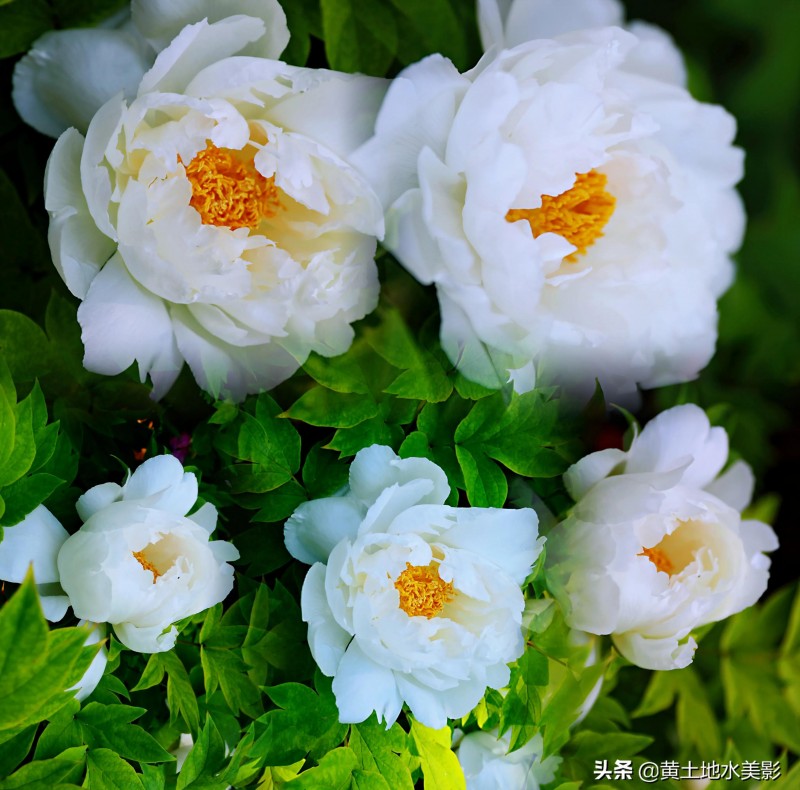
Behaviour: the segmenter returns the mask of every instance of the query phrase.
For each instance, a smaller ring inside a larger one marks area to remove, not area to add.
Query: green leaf
[[[346,428],[354,426],[379,414],[379,405],[368,395],[340,393],[317,386],[305,393],[294,403],[286,413],[288,417],[316,426]]]
[[[467,449],[465,446],[457,445],[455,449],[457,459],[463,473],[467,495],[470,505],[474,507],[488,507],[501,508],[505,502],[508,494],[508,485],[505,475],[499,467],[476,448]]]
[[[75,715],[80,708],[80,703],[73,698],[70,702],[54,715],[50,717],[49,722],[38,739],[34,757],[39,760],[57,756],[67,749],[83,745],[83,736],[79,725],[75,719]]]
[[[261,507],[257,513],[252,519],[253,522],[273,522],[282,521],[292,514],[297,507],[308,498],[305,489],[295,479],[290,479],[287,483],[263,495],[259,503]]]
[[[329,389],[342,393],[370,394],[370,390],[363,370],[359,362],[359,356],[353,348],[349,352],[331,359],[312,353],[303,366],[304,371],[320,384]]]
[[[403,63],[408,64],[415,62],[432,53],[439,53],[451,59],[460,70],[465,70],[471,65],[468,61],[467,45],[463,28],[448,0],[391,0],[399,15],[400,45],[400,56]]]
[[[139,680],[131,690],[135,692],[145,690],[161,683],[165,672],[165,668],[159,653],[155,653],[150,656]]]
[[[25,765],[13,774],[0,782],[0,790],[40,790],[53,787],[61,783],[73,783],[79,781],[83,773],[86,745],[68,749],[57,757],[44,760],[37,760]]]
[[[222,767],[225,760],[225,744],[212,718],[207,715],[205,724],[187,757],[181,771],[178,776],[177,790],[194,787],[213,787],[217,785],[209,782]],[[227,782],[220,781],[218,785],[221,789],[227,786]]]
[[[411,736],[417,753],[420,758],[422,770],[426,786],[440,790],[466,790],[464,775],[457,758],[450,746],[452,736],[449,728],[445,727],[439,730],[429,728],[415,720],[411,718]]]
[[[24,729],[16,735],[8,740],[0,744],[0,776],[8,776],[26,757],[32,745],[37,729],[35,724]]]
[[[4,388],[0,390],[0,464],[5,464],[10,457],[13,451],[15,441],[16,421],[15,404],[9,399],[9,395]]]
[[[30,469],[36,455],[36,446],[32,418],[32,402],[30,396],[16,406],[16,421],[13,447],[12,451],[4,462],[0,464],[0,487],[7,486],[21,478]]]
[[[39,505],[43,503],[57,488],[64,484],[64,480],[47,473],[37,473],[28,477],[23,478],[2,490],[6,508],[0,521],[1,526],[12,526],[20,522]]]
[[[247,667],[237,652],[228,648],[213,646],[209,647],[203,646],[201,650],[201,660],[207,693],[213,692],[217,687],[221,688],[226,703],[234,714],[243,711],[252,718],[257,717],[263,709],[258,691],[247,675]]]
[[[331,68],[346,72],[361,72],[377,76],[383,76],[392,62],[397,49],[397,33],[394,15],[378,0],[321,0],[322,21],[326,52]]]
[[[341,742],[347,730],[347,725],[340,724],[338,710],[328,683],[319,694],[301,683],[287,683],[266,689],[267,694],[280,709],[269,711],[257,721],[257,739],[253,748],[253,754],[258,756],[265,765],[290,765],[310,752],[314,754],[319,747],[324,746],[328,748]]]
[[[360,724],[351,726],[349,745],[356,755],[359,765],[364,771],[375,772],[384,778],[392,790],[413,790],[414,786],[409,768],[398,756],[407,750],[407,735],[396,722],[388,731],[378,722],[374,713],[368,720]]]
[[[89,790],[144,790],[141,780],[140,775],[136,773],[132,766],[110,749],[101,748],[90,750],[87,759],[87,777]]]
[[[500,729],[502,734],[510,725],[512,729],[511,749],[516,749],[528,742],[538,729],[541,718],[541,704],[540,693],[536,688],[547,686],[549,677],[548,660],[543,654],[532,648],[528,648],[513,667],[509,684],[509,691],[503,702]]]
[[[310,51],[310,33],[322,39],[322,30],[321,15],[318,0],[280,0],[287,17],[287,22],[291,35],[288,46],[281,55],[281,60],[290,64],[301,66],[305,65]]]
[[[302,471],[303,483],[309,494],[309,498],[314,499],[333,495],[348,483],[349,475],[349,466],[338,461],[336,453],[323,447],[322,443],[317,443],[309,451],[304,463]]]
[[[374,444],[389,445],[395,444],[397,439],[402,435],[402,431],[395,426],[388,425],[381,414],[349,428],[341,428],[337,430],[327,447],[339,451],[341,457],[348,457],[354,455],[359,451]]]
[[[239,436],[239,444],[240,458],[249,460],[268,466],[272,465],[285,470],[291,475],[298,471],[300,464],[300,436],[288,420],[279,418],[280,409],[277,404],[269,395],[261,393],[256,402],[256,413],[254,419],[245,413],[245,421]]]
[[[200,717],[197,698],[190,681],[188,673],[178,655],[173,651],[158,654],[161,665],[168,675],[167,692],[167,702],[170,712],[170,722],[175,724],[179,715],[182,716],[191,734],[195,737],[200,728]]]
[[[172,761],[173,757],[159,745],[155,739],[139,726],[130,723],[145,713],[146,709],[120,705],[104,705],[96,702],[92,702],[82,708],[75,718],[79,723],[86,743],[92,748],[112,750],[122,757],[144,763]]]
[[[317,790],[324,787],[328,790],[348,790],[352,785],[351,779],[358,766],[358,762],[355,754],[352,749],[345,747],[340,747],[326,754],[320,761],[318,766],[303,772],[285,785],[293,790]]]
[[[23,314],[9,310],[0,310],[0,351],[7,363],[15,381],[30,381],[48,371],[50,363],[50,345],[46,335],[39,325]],[[30,0],[18,6],[35,6],[40,0]],[[4,9],[0,9],[0,30],[2,30],[2,16]],[[2,48],[2,33],[0,33],[0,48]]]
[[[105,20],[126,5],[124,0],[53,0],[53,10],[58,17],[62,27],[86,27],[93,26]]]

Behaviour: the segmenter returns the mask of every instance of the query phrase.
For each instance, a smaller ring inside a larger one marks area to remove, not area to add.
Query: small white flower
[[[538,734],[522,747],[510,753],[511,731],[506,732],[501,738],[496,730],[492,732],[477,731],[464,735],[457,747],[457,755],[465,776],[467,790],[539,790],[540,786],[552,781],[562,759],[554,755],[542,760],[543,746],[542,736]]]
[[[417,720],[430,727],[442,728],[448,719],[464,716],[479,702],[487,687],[500,688],[509,681],[508,663],[518,659],[524,648],[521,625],[524,602],[520,587],[540,552],[543,539],[537,539],[537,517],[531,509],[454,508],[443,505],[450,491],[445,473],[431,461],[420,458],[401,459],[388,447],[376,445],[359,452],[351,465],[349,490],[342,496],[311,501],[300,506],[286,524],[286,545],[293,557],[313,564],[304,581],[301,604],[312,654],[323,673],[332,677],[341,722],[361,722],[374,712],[390,726],[406,701]]]
[[[634,440],[628,452],[612,449],[593,453],[572,466],[565,475],[566,486],[577,503],[571,513],[548,537],[547,584],[564,607],[569,625],[596,634],[611,634],[618,650],[633,663],[649,669],[677,669],[691,663],[696,646],[691,630],[725,618],[755,603],[767,587],[769,560],[763,553],[779,547],[772,528],[758,521],[741,519],[741,510],[749,503],[753,487],[752,471],[740,460],[719,476],[728,455],[727,433],[720,427],[711,427],[705,413],[695,405],[673,407],[652,420]]]
[[[31,49],[14,67],[12,95],[15,107],[23,120],[42,133],[56,138],[72,126],[84,134],[95,113],[111,98],[121,93],[128,100],[135,98],[141,78],[151,68],[156,57],[185,26],[205,20],[215,22],[238,15],[246,15],[262,23],[262,35],[247,43],[242,54],[278,58],[290,39],[284,11],[277,0],[134,0],[129,11],[116,14],[97,28],[58,30],[46,33],[34,42]]]
[[[85,138],[73,128],[63,133],[52,152],[45,177],[45,204],[51,218],[48,237],[56,268],[73,294],[83,300],[78,313],[88,370],[114,376],[137,362],[142,382],[149,374],[157,398],[169,389],[186,360],[200,386],[215,395],[241,400],[248,394],[272,387],[292,374],[312,351],[328,356],[344,353],[353,339],[352,322],[371,312],[377,301],[376,238],[384,232],[380,203],[366,182],[344,159],[368,134],[385,86],[382,80],[327,71],[296,68],[280,62],[238,54],[264,34],[263,20],[237,15],[212,24],[206,21],[184,27],[141,79],[134,99],[112,98],[93,116]]]
[[[732,146],[735,120],[721,108],[695,101],[686,90],[680,56],[667,37],[646,26],[610,27],[621,17],[615,4],[543,1],[528,6],[516,0],[505,19],[496,4],[484,3],[484,37],[493,50],[472,70],[462,75],[442,56],[432,56],[404,70],[392,83],[376,122],[375,135],[352,158],[373,183],[387,211],[386,244],[419,281],[436,284],[442,314],[441,339],[448,356],[469,377],[493,387],[511,380],[519,391],[554,380],[579,394],[592,392],[597,378],[610,398],[631,395],[638,385],[653,387],[694,378],[712,356],[716,335],[716,300],[732,280],[731,254],[740,244],[745,216],[734,186],[742,174],[742,151]],[[524,24],[517,19],[531,7]]]
[[[8,529],[0,547],[0,579],[20,581],[19,571],[33,564],[36,581],[59,585],[61,594],[42,598],[48,619],[61,619],[69,605],[77,617],[97,623],[111,623],[119,640],[129,648],[141,652],[159,652],[171,649],[177,637],[176,621],[209,608],[224,599],[233,587],[233,568],[227,563],[240,555],[233,545],[224,541],[208,541],[216,525],[217,514],[214,505],[205,504],[190,516],[186,515],[197,501],[197,481],[172,455],[153,457],[138,467],[123,486],[111,482],[95,486],[78,499],[77,510],[85,524],[71,537],[50,513],[39,508],[21,524]]]

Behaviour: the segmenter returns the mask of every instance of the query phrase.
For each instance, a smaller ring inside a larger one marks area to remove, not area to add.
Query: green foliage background
[[[283,547],[282,522],[302,500],[330,495],[346,483],[348,462],[359,449],[376,442],[389,444],[403,456],[429,456],[447,472],[453,503],[496,506],[541,500],[559,515],[571,505],[558,476],[583,453],[619,442],[625,424],[595,401],[577,417],[547,390],[518,397],[481,389],[455,373],[437,346],[436,295],[414,282],[387,253],[379,256],[382,291],[380,310],[360,323],[354,348],[334,361],[313,356],[298,375],[274,391],[235,405],[209,402],[186,372],[162,402],[154,405],[132,371],[112,379],[85,372],[75,303],[51,266],[41,182],[51,142],[24,126],[9,100],[13,63],[47,29],[92,25],[125,5],[117,0],[0,0],[0,469],[0,525],[11,526],[43,501],[71,531],[79,526],[73,503],[82,490],[120,476],[144,458],[191,442],[186,463],[201,478],[201,496],[221,508],[220,534],[240,548],[236,591],[227,602],[184,622],[176,650],[148,657],[125,650],[111,635],[109,667],[98,689],[82,704],[63,691],[81,676],[96,649],[82,647],[86,632],[74,627],[49,628],[39,610],[32,582],[4,586],[0,614],[0,790],[15,788],[335,788],[447,790],[464,786],[446,731],[433,731],[405,716],[387,732],[373,719],[351,726],[339,724],[329,680],[314,669],[297,603],[304,570]],[[741,190],[751,220],[735,284],[722,300],[718,354],[697,382],[645,394],[641,418],[685,400],[699,403],[730,432],[733,451],[753,464],[765,495],[757,499],[753,513],[775,523],[783,548],[774,556],[772,593],[762,604],[705,631],[694,665],[682,671],[651,673],[630,666],[605,649],[605,659],[586,670],[587,649],[571,646],[558,608],[546,599],[531,622],[527,651],[514,668],[508,696],[491,691],[461,727],[510,730],[515,746],[541,731],[547,751],[565,758],[554,789],[592,788],[594,760],[781,761],[783,778],[762,785],[777,790],[800,788],[800,607],[796,579],[798,505],[792,488],[800,470],[800,357],[800,188],[796,128],[800,119],[800,5],[792,0],[674,0],[670,3],[629,0],[629,16],[657,23],[672,33],[687,56],[694,95],[724,104],[740,121],[739,143],[747,150],[747,174]],[[285,57],[289,62],[390,76],[428,53],[442,52],[463,69],[475,64],[481,52],[471,0],[282,0],[293,36]],[[601,698],[580,726],[570,729],[580,704],[600,676],[605,676]],[[171,755],[181,733],[192,733],[196,744],[178,776]],[[530,596],[547,596],[539,566],[529,580]],[[633,780],[596,786],[644,787]]]

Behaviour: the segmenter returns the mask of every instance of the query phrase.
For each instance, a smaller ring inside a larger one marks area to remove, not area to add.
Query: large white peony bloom
[[[15,107],[23,120],[43,134],[56,137],[72,126],[85,133],[93,116],[109,99],[121,93],[129,100],[134,99],[141,79],[152,66],[155,58],[185,26],[207,19],[212,23],[238,15],[246,15],[262,21],[262,35],[248,42],[241,54],[272,58],[279,58],[290,38],[284,11],[276,0],[133,0],[130,9],[112,17],[99,27],[50,31],[35,41],[31,49],[14,67],[12,95]]]
[[[303,503],[286,523],[286,545],[293,557],[312,564],[303,585],[301,603],[312,654],[323,673],[332,677],[341,722],[361,722],[374,712],[390,726],[406,701],[417,720],[430,727],[441,728],[448,718],[463,717],[479,702],[487,687],[500,688],[509,681],[508,663],[518,659],[524,648],[521,625],[524,602],[520,587],[541,550],[536,513],[529,509],[454,508],[443,505],[450,491],[445,473],[430,460],[419,458],[400,459],[389,447],[375,445],[359,452],[351,465],[349,490],[343,495]]]
[[[542,760],[543,740],[540,734],[535,735],[528,743],[513,752],[509,753],[511,738],[510,730],[499,738],[497,730],[490,732],[477,731],[464,735],[457,745],[457,756],[466,780],[466,790],[539,790],[540,786],[553,781],[561,759],[555,755]]]
[[[264,35],[264,23],[256,17],[236,16],[214,23],[204,21],[183,28],[140,81],[135,99],[112,98],[94,115],[85,137],[70,128],[56,142],[45,176],[45,200],[51,217],[49,240],[56,268],[73,294],[83,300],[78,312],[88,369],[113,376],[137,362],[141,380],[150,375],[156,398],[169,389],[186,360],[201,387],[215,395],[241,399],[247,394],[272,387],[292,374],[312,350],[329,357],[346,351],[353,338],[351,323],[374,309],[379,289],[373,251],[384,227],[380,203],[364,179],[343,160],[369,133],[384,87],[383,80],[293,67],[269,59],[233,55]]]
[[[208,608],[223,600],[233,587],[233,568],[227,563],[240,555],[233,545],[224,541],[208,541],[216,525],[217,513],[213,505],[206,503],[190,516],[186,515],[197,501],[197,481],[172,455],[153,457],[136,469],[123,486],[111,482],[96,486],[79,498],[76,508],[84,523],[78,532],[70,536],[53,516],[38,509],[19,525],[6,529],[0,548],[0,578],[17,582],[20,569],[26,569],[32,562],[36,581],[60,585],[59,594],[41,597],[47,617],[57,621],[71,605],[77,617],[97,623],[111,623],[119,640],[133,651],[158,652],[172,649],[178,633],[172,623]]]
[[[732,280],[731,254],[740,244],[745,216],[734,186],[742,174],[742,152],[732,146],[736,122],[722,108],[695,101],[686,90],[680,56],[666,35],[641,24],[627,31],[611,26],[621,17],[616,3],[544,2],[526,4],[518,0],[503,15],[495,3],[483,3],[484,41],[493,48],[476,68],[462,76],[448,60],[434,55],[404,70],[392,84],[376,122],[375,135],[352,158],[373,183],[387,211],[386,245],[421,282],[436,284],[441,307],[441,339],[448,356],[467,376],[493,387],[512,379],[519,390],[530,388],[535,380],[561,383],[581,395],[592,391],[596,377],[612,398],[695,377],[713,354],[716,335],[716,300]]]
[[[693,629],[725,618],[755,603],[767,587],[769,560],[763,553],[778,548],[777,538],[769,525],[741,518],[740,512],[750,501],[754,479],[748,466],[740,460],[719,476],[728,456],[728,436],[722,428],[710,426],[705,413],[694,404],[672,408],[653,419],[633,441],[628,452],[612,449],[589,454],[565,473],[565,484],[577,503],[568,517],[548,537],[547,576],[550,589],[563,606],[570,626],[596,634],[611,634],[618,650],[633,663],[648,669],[681,668],[691,663],[697,642],[689,635]]]

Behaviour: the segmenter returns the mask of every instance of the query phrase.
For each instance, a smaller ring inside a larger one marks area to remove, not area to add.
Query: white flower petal
[[[121,500],[123,491],[121,486],[113,482],[109,482],[95,486],[81,496],[76,503],[76,509],[81,519],[85,522],[92,516],[112,503]]]
[[[80,164],[84,140],[83,136],[74,129],[68,129],[58,139],[48,160],[44,178],[45,207],[50,215],[48,239],[54,265],[70,291],[79,298],[85,298],[91,281],[113,253],[115,248],[114,242],[98,230],[88,210],[86,200],[80,187]]]
[[[347,649],[339,664],[338,669],[333,681],[333,692],[336,698],[340,723],[358,723],[367,719],[375,711],[379,721],[385,721],[388,729],[396,720],[402,706],[402,699],[397,689],[394,673],[367,658],[355,640]]]
[[[150,653],[167,652],[173,648],[177,639],[178,631],[173,625],[166,633],[162,633],[163,629],[161,626],[145,627],[138,627],[131,623],[121,623],[114,626],[115,633],[120,642],[130,649],[142,653]]]
[[[18,524],[4,528],[2,541],[0,541],[0,579],[21,584],[32,564],[35,581],[40,584],[58,582],[60,578],[56,561],[60,549],[69,535],[60,523],[44,505],[39,505]]]
[[[188,516],[189,519],[203,528],[210,534],[215,530],[217,524],[218,512],[216,507],[211,502],[206,502],[195,512]]]
[[[40,601],[45,618],[51,622],[58,622],[64,617],[71,604],[69,598],[63,595],[40,595]]]
[[[128,31],[95,28],[53,31],[46,33],[35,41],[30,51],[16,64],[13,77],[13,98],[15,106],[21,117],[38,131],[56,138],[71,126],[84,133],[94,115],[111,97],[121,93],[127,98],[132,98],[142,77],[150,66],[155,54],[143,39]]]
[[[162,300],[148,293],[132,280],[119,256],[115,255],[94,278],[85,299],[78,309],[78,319],[82,328],[82,338],[86,351],[83,364],[89,370],[107,375],[116,375],[129,367],[135,360],[138,364],[141,381],[149,375],[154,385],[154,397],[160,397],[175,381],[182,366],[168,312]]]
[[[692,661],[697,645],[696,641],[690,637],[681,642],[677,637],[651,638],[632,632],[614,635],[614,644],[623,656],[638,666],[653,670],[663,670],[680,669],[689,665]]]
[[[173,0],[132,0],[131,11],[134,26],[159,50],[164,49],[180,32],[185,26],[207,19],[211,23],[233,16],[243,14],[263,20],[265,33],[245,49],[243,54],[267,58],[278,58],[288,44],[289,36],[285,13],[277,0],[190,0],[186,3]]]
[[[576,500],[582,498],[591,487],[612,473],[615,468],[624,466],[628,454],[618,449],[610,448],[601,451],[595,452],[581,459],[570,467],[564,474],[564,484],[571,496]]]
[[[148,459],[135,470],[123,487],[122,499],[129,502],[140,500],[142,505],[182,516],[186,514],[196,501],[198,493],[197,477],[192,473],[186,473],[180,461],[174,455],[166,454]]]
[[[286,547],[290,554],[298,560],[307,564],[325,563],[334,547],[343,539],[353,540],[357,534],[359,526],[365,514],[365,508],[351,496],[335,496],[301,503],[286,523],[284,529]]]
[[[303,585],[301,596],[301,606],[303,619],[308,623],[308,642],[313,657],[322,672],[328,676],[334,676],[345,652],[352,639],[352,635],[340,627],[335,621],[327,601],[325,590],[325,581],[326,569],[322,563],[315,563],[309,570]]]
[[[732,464],[730,468],[710,483],[704,486],[705,490],[735,509],[741,511],[750,504],[755,484],[755,480],[751,467],[745,462],[740,460]]]

